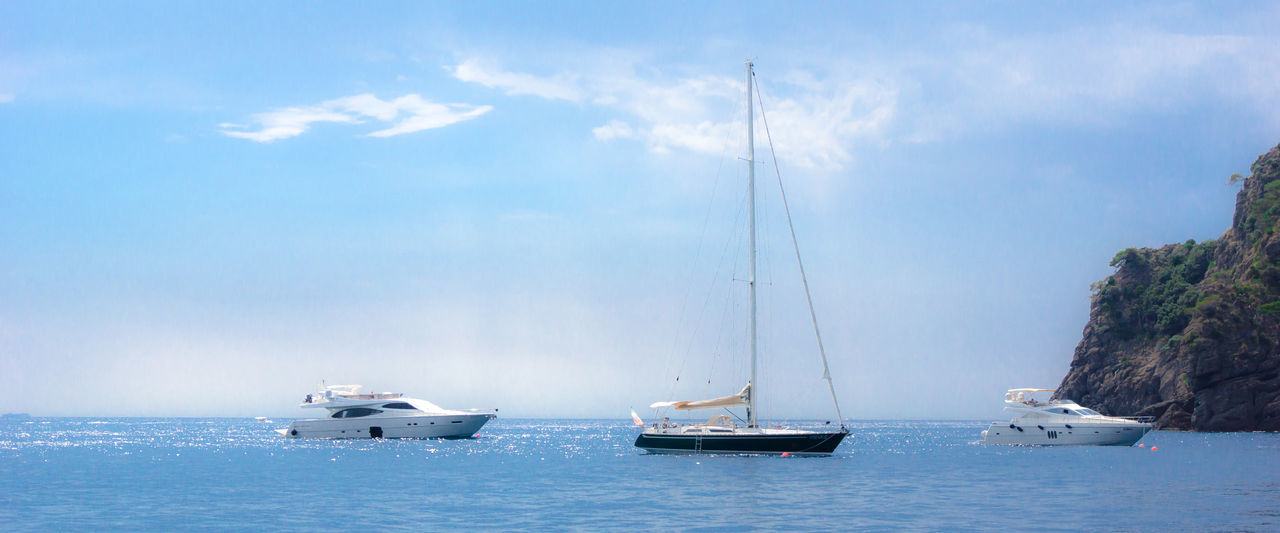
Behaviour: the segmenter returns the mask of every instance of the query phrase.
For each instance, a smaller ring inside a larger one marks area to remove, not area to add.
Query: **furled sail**
[[[751,386],[749,382],[738,394],[713,399],[693,401],[674,401],[656,402],[650,405],[651,408],[668,407],[672,407],[677,410],[692,410],[725,407],[729,407],[749,404]]]

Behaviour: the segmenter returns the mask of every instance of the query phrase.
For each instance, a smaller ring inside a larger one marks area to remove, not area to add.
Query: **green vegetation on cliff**
[[[1110,264],[1129,275],[1143,278],[1133,283],[1118,284],[1114,275],[1094,285],[1094,298],[1105,312],[1120,314],[1115,333],[1126,338],[1141,334],[1166,336],[1182,331],[1201,299],[1201,292],[1195,288],[1204,278],[1211,265],[1217,242],[1209,241],[1197,244],[1191,239],[1182,245],[1173,247],[1166,253],[1140,253],[1136,248],[1129,248],[1117,253]]]
[[[1110,262],[1117,272],[1094,285],[1090,318],[1068,373],[1058,391],[1059,396],[1074,399],[1113,414],[1137,414],[1157,416],[1161,427],[1206,430],[1280,430],[1280,234],[1280,145],[1256,160],[1238,195],[1232,227],[1217,240],[1169,245],[1157,249],[1129,248],[1118,252]]]

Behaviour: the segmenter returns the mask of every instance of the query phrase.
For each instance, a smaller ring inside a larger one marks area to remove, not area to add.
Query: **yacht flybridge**
[[[686,425],[672,424],[666,421],[646,428],[636,439],[635,446],[652,453],[687,453],[830,455],[849,433],[843,424],[817,326],[816,317],[796,244],[796,256],[809,307],[826,380],[841,424],[839,431],[813,431],[797,429],[763,428],[757,423],[756,394],[757,341],[756,204],[752,93],[754,74],[752,61],[746,63],[747,192],[750,243],[748,284],[750,297],[749,311],[750,381],[736,394],[708,400],[655,402],[650,407],[656,409],[694,410],[745,407],[746,412],[745,425],[735,424],[726,414],[713,415],[706,423]]]
[[[276,430],[282,436],[291,438],[470,438],[486,423],[496,417],[497,410],[447,410],[425,400],[407,397],[400,393],[359,393],[360,385],[324,386],[318,394],[308,394],[300,406],[305,409],[325,409],[325,417],[295,420],[287,429]]]
[[[1054,393],[1053,389],[1020,388],[1008,390],[1004,398],[1005,410],[1015,413],[1015,417],[1007,423],[995,422],[981,434],[985,443],[999,445],[1105,445],[1132,446],[1153,428],[1153,417],[1122,417],[1106,416],[1069,400],[1051,399],[1044,393]],[[1037,396],[1047,396],[1043,401]]]

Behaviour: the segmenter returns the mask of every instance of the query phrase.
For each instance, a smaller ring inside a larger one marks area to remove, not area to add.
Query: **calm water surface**
[[[285,441],[270,431],[287,423],[264,424],[242,419],[112,419],[38,418],[24,421],[0,421],[0,531],[61,530],[389,529],[760,530],[953,530],[1025,529],[1044,530],[1280,530],[1280,435],[1155,432],[1143,439],[1144,448],[1085,447],[1037,448],[986,447],[975,442],[987,422],[854,422],[851,436],[831,458],[807,458],[644,455],[631,446],[637,432],[623,420],[494,420],[473,440]]]

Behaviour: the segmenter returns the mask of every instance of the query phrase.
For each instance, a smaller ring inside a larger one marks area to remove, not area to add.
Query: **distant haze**
[[[743,64],[754,59],[843,413],[847,418],[985,418],[998,416],[1005,388],[1058,386],[1088,316],[1089,284],[1110,274],[1109,260],[1121,248],[1217,238],[1229,225],[1237,187],[1226,182],[1280,140],[1280,40],[1273,28],[1280,6],[1191,3],[1055,5],[946,3],[914,5],[683,3],[411,3],[399,5],[127,4],[20,2],[0,7],[0,411],[49,416],[301,416],[297,403],[321,381],[408,393],[451,408],[498,408],[509,417],[650,417],[650,402],[735,394],[746,380],[742,292],[743,258],[734,234],[743,192]],[[833,418],[794,276],[785,224],[774,209],[765,221],[764,273],[762,410],[767,417]],[[772,169],[760,165],[761,193],[776,202]],[[770,161],[761,121],[757,158]]]

